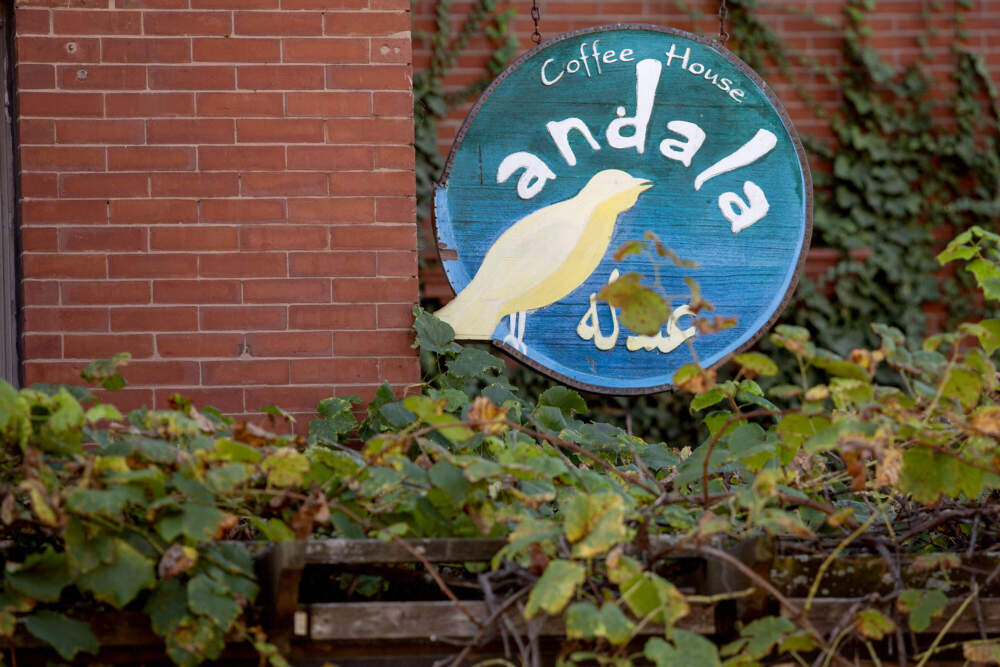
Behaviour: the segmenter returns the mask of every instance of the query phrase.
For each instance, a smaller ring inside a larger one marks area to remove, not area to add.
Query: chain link
[[[537,0],[532,0],[532,6],[530,15],[534,23],[534,31],[531,37],[532,41],[538,45],[541,41],[541,35],[539,31],[539,27],[540,11],[537,4]]]
[[[719,34],[721,43],[725,45],[731,35],[725,29],[728,16],[728,10],[726,0],[720,0],[720,4],[718,12],[719,22]]]

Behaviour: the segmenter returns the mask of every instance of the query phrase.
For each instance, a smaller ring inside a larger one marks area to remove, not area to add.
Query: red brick
[[[410,67],[398,65],[331,65],[326,68],[327,80],[327,88],[332,89],[359,90],[391,90],[408,91],[410,87]]]
[[[28,63],[37,62],[49,64],[58,63],[94,63],[102,61],[100,40],[96,38],[35,37],[20,37],[16,40],[18,59],[18,63]]]
[[[241,299],[241,285],[239,281],[233,280],[153,280],[153,299],[154,303],[199,304],[239,303]]]
[[[62,65],[57,68],[57,78],[60,88],[71,89],[128,90],[146,88],[146,71],[144,67],[129,65],[88,65],[72,66]]]
[[[329,333],[311,332],[282,332],[280,333],[268,333],[248,334],[246,342],[249,354],[255,357],[296,357],[324,355],[329,355],[332,351],[332,338]]]
[[[75,147],[23,147],[20,152],[21,164],[22,169],[34,171],[103,171],[105,163],[105,150],[101,148]]]
[[[413,121],[406,119],[359,119],[345,118],[327,122],[327,141],[331,143],[354,144],[399,144],[404,145],[413,143]]]
[[[187,223],[196,222],[198,218],[197,207],[197,202],[192,200],[150,199],[141,200],[114,200],[110,202],[109,211],[111,224],[156,223]]]
[[[152,405],[153,395],[152,389],[126,388],[111,393],[96,387],[93,391],[96,397],[100,401],[113,403],[117,407],[125,414],[133,410],[140,409]]]
[[[106,9],[109,3],[105,0],[21,0],[18,3],[19,7],[77,7],[93,9]]]
[[[299,249],[316,249],[328,247],[328,235],[326,227],[283,226],[254,226],[246,227],[241,230],[241,248],[245,250],[276,250]]]
[[[325,171],[358,169],[359,170],[371,170],[373,162],[373,150],[369,147],[309,146],[288,146],[288,168],[294,170],[310,170]]]
[[[14,13],[15,22],[18,34],[47,34],[50,29],[50,11],[43,9],[30,9],[17,7]]]
[[[291,116],[368,116],[371,112],[371,95],[366,93],[328,92],[287,93],[287,113]]]
[[[196,65],[192,66],[149,66],[149,87],[154,90],[158,89],[175,91],[180,90],[223,90],[235,88],[235,66]]]
[[[237,68],[237,87],[243,89],[266,90],[285,90],[322,89],[325,81],[323,67],[319,65],[242,65]]]
[[[147,182],[148,178],[145,174],[69,174],[61,177],[61,192],[62,196],[79,197],[104,198],[119,196],[145,196],[148,192]]]
[[[62,301],[65,305],[82,306],[89,306],[115,304],[149,303],[149,282],[144,280],[102,280],[85,282],[64,282],[61,287]]]
[[[391,222],[412,224],[412,221],[416,220],[416,201],[414,197],[378,197],[376,203],[376,211],[375,220],[378,222]]]
[[[286,276],[286,257],[284,252],[265,253],[236,252],[238,253],[227,253],[205,254],[200,256],[200,276],[205,277],[235,277],[240,278]]]
[[[24,252],[55,252],[59,250],[58,245],[58,233],[57,228],[47,228],[25,227],[21,229],[21,250]]]
[[[62,358],[62,335],[42,335],[29,333],[22,336],[23,353],[24,357],[30,359],[57,359]]]
[[[245,10],[277,9],[278,5],[278,0],[191,0],[192,5],[192,9],[222,9]]]
[[[116,5],[124,9],[188,9],[189,4],[189,0],[116,0]]]
[[[145,142],[145,129],[143,121],[133,120],[60,120],[55,123],[57,141],[61,143],[100,144],[140,144]]]
[[[104,251],[109,252],[132,251],[141,251],[146,249],[146,229],[138,227],[114,227],[103,226],[99,227],[62,227],[59,232],[59,250],[71,252],[86,251]]]
[[[289,329],[347,330],[374,329],[376,320],[375,306],[368,304],[356,305],[293,305],[289,307]]]
[[[59,192],[59,180],[56,174],[21,172],[19,179],[22,197],[39,197],[50,198],[58,196]]]
[[[291,375],[291,382],[295,384],[359,382],[379,380],[378,361],[374,358],[361,359],[357,358],[347,359],[336,358],[332,359],[310,359],[294,360],[290,361]]]
[[[320,142],[324,141],[324,120],[315,119],[241,119],[236,121],[238,142],[243,143],[257,143]]]
[[[201,329],[206,330],[244,330],[248,331],[281,330],[286,329],[286,306],[210,306],[201,308]]]
[[[377,304],[377,325],[379,329],[411,329],[413,322],[413,316],[412,312],[413,304],[403,303],[398,304]]]
[[[104,278],[106,274],[106,262],[104,254],[86,255],[65,255],[35,254],[25,254],[22,258],[23,274],[25,278]]]
[[[330,299],[330,279],[266,279],[264,280],[251,280],[245,281],[243,286],[245,303],[328,303]]]
[[[155,250],[237,250],[239,243],[237,227],[228,227],[197,225],[191,226],[185,225],[154,228],[150,230],[150,249]]]
[[[395,383],[399,382],[412,385],[419,384],[421,380],[419,363],[417,359],[412,357],[381,358],[379,362],[379,380]]]
[[[99,117],[104,115],[104,105],[103,96],[99,93],[68,93],[31,92],[21,91],[18,96],[20,114],[27,116],[64,116]]]
[[[149,143],[172,144],[201,144],[205,143],[220,144],[229,144],[234,142],[235,134],[234,121],[226,119],[161,119],[159,120],[150,120],[148,124]]]
[[[353,198],[338,197],[332,198],[292,199],[288,201],[288,218],[290,222],[314,222],[347,223],[370,222],[374,220],[374,207],[371,198]]]
[[[232,196],[239,193],[239,177],[234,173],[208,173],[196,172],[194,173],[152,173],[151,178],[151,191],[154,196],[190,196],[194,197],[213,196]]]
[[[337,227],[331,228],[331,249],[370,249],[383,250],[387,249],[400,250],[416,250],[416,227],[414,223],[409,225],[384,225]]]
[[[333,389],[328,383],[321,386],[287,386],[279,387],[247,388],[245,392],[245,400],[248,407],[258,408],[265,405],[279,405],[284,409],[294,412],[300,411],[315,415],[318,402],[333,395]]]
[[[415,166],[415,156],[414,151],[411,147],[395,146],[380,147],[376,147],[375,154],[375,169],[390,169],[413,170]]]
[[[230,12],[210,12],[200,11],[194,12],[187,11],[183,12],[146,12],[143,21],[144,33],[151,35],[219,35],[224,36],[230,34],[232,26],[231,16]]]
[[[301,252],[289,254],[289,274],[293,276],[374,276],[376,272],[376,253],[362,252],[330,252]]]
[[[417,256],[417,252],[378,252],[378,276],[391,276],[416,277],[418,265]]]
[[[178,254],[156,254],[143,253],[139,254],[109,255],[109,276],[113,278],[137,278],[194,277],[197,273],[197,259],[196,255]]]
[[[397,33],[409,32],[411,28],[410,14],[401,12],[330,12],[325,15],[325,34],[329,36],[349,36],[353,35],[371,37],[393,35]]]
[[[23,64],[17,66],[16,73],[16,86],[18,90],[41,89],[50,89],[56,87],[55,80],[56,80],[55,67],[51,65],[31,64]]]
[[[53,14],[53,32],[57,34],[84,35],[107,34],[139,34],[141,30],[141,13],[133,11],[89,11],[55,10]]]
[[[108,331],[109,325],[109,314],[107,308],[43,308],[34,307],[24,309],[24,328],[28,331],[84,332],[89,331]]]
[[[199,333],[190,333],[186,334],[156,334],[156,347],[159,355],[163,357],[199,358],[210,357],[237,357],[242,353],[244,336],[239,334]]]
[[[22,201],[22,223],[26,225],[37,224],[91,224],[107,222],[107,205],[104,201],[84,200],[57,200],[53,201]]]
[[[109,93],[105,96],[107,109],[107,115],[111,117],[140,117],[189,116],[194,114],[194,93]]]
[[[333,283],[333,301],[345,303],[415,302],[418,296],[417,292],[418,286],[415,278],[337,278]]]
[[[378,117],[402,117],[411,118],[413,113],[413,99],[411,94],[400,92],[375,92],[373,95],[373,114]]]
[[[284,112],[284,102],[280,93],[199,93],[197,97],[197,107],[199,116],[248,116],[252,117],[267,116],[281,116]]]
[[[21,291],[23,303],[27,306],[40,305],[55,305],[59,303],[59,288],[60,282],[55,280],[39,280],[23,279],[21,282]],[[21,276],[25,279],[29,276]]]
[[[183,331],[198,330],[198,319],[197,308],[193,306],[181,307],[183,306],[163,307],[146,306],[138,307],[111,308],[110,313],[111,331]]]
[[[369,39],[339,38],[285,38],[284,43],[284,61],[291,63],[297,62],[328,63],[332,62],[341,63],[367,63],[369,59]]]
[[[337,10],[366,9],[368,6],[368,0],[282,0],[281,5],[283,10]]]
[[[255,171],[269,171],[280,170],[285,167],[285,148],[281,146],[199,146],[198,151],[198,166],[200,170]]]
[[[415,179],[412,171],[385,171],[372,173],[356,172],[349,172],[331,173],[330,178],[330,189],[331,193],[343,195],[397,195],[401,196],[412,195],[415,191]]]
[[[411,347],[414,339],[413,333],[409,331],[375,331],[371,332],[334,332],[334,354],[340,356],[411,356],[415,353]]]
[[[195,150],[190,148],[144,147],[113,147],[108,149],[108,171],[145,171],[168,170],[192,170],[195,166]]]
[[[246,62],[278,62],[281,58],[281,44],[279,39],[240,38],[195,38],[193,42],[193,60],[199,62],[221,62],[225,63]]]
[[[155,361],[141,360],[130,363],[123,371],[124,376],[132,386],[140,385],[154,385],[158,386],[176,384],[198,384],[200,380],[200,366],[197,362],[167,361]]]
[[[220,199],[218,200],[203,200],[201,206],[201,220],[209,222],[276,222],[284,219],[284,201],[279,199],[266,200],[262,199]]]
[[[136,38],[104,38],[101,43],[101,52],[103,61],[108,62],[137,63],[182,63],[191,61],[191,53],[190,40],[183,38],[164,38],[138,37]]]
[[[33,144],[50,144],[55,142],[55,123],[51,120],[45,120],[25,119],[23,118],[18,121],[18,136],[20,145]]]
[[[373,39],[371,45],[371,62],[376,63],[409,63],[412,61],[411,44],[409,37],[405,38],[385,38]]]
[[[133,358],[141,358],[153,356],[153,334],[91,334],[68,335],[64,336],[64,356],[68,359],[83,359],[90,360],[100,358],[106,358],[121,352],[130,352]]]
[[[235,388],[213,387],[209,389],[199,389],[188,386],[171,388],[159,386],[154,390],[155,396],[155,409],[166,409],[170,407],[170,400],[174,394],[178,394],[187,399],[200,408],[211,406],[226,414],[239,413],[244,411],[242,388]]]
[[[269,195],[292,196],[326,195],[329,191],[328,183],[330,179],[326,173],[300,173],[278,172],[276,173],[246,173],[242,179],[242,194],[252,196]]]
[[[265,36],[278,35],[303,36],[323,34],[323,16],[318,13],[262,12],[248,12],[240,11],[235,14],[235,23],[236,33],[242,35],[258,35]]]

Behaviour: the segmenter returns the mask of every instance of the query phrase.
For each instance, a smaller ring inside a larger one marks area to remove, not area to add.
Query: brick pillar
[[[124,372],[131,385],[114,399],[127,406],[165,407],[171,394],[179,393],[238,416],[272,403],[305,415],[326,395],[351,393],[369,398],[382,379],[399,386],[418,380],[418,364],[410,343],[410,309],[417,299],[409,0],[22,0],[15,10],[23,254],[24,360],[26,381],[73,382],[87,360],[127,350],[135,359]]]

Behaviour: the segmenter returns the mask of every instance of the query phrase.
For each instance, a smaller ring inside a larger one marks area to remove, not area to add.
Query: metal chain
[[[725,26],[728,16],[728,10],[726,0],[720,0],[720,4],[718,12],[719,22],[719,30],[720,40],[723,45],[725,45],[731,35],[726,31]]]
[[[532,41],[536,44],[539,44],[541,40],[541,35],[539,31],[539,27],[540,11],[537,4],[537,0],[532,0],[532,6],[530,15],[534,23],[534,31],[531,37]]]

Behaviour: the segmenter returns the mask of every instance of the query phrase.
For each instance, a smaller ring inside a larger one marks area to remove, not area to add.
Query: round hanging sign
[[[804,151],[786,112],[768,86],[747,65],[713,41],[673,29],[644,25],[610,25],[556,36],[515,61],[478,100],[460,131],[435,194],[435,224],[439,253],[456,298],[435,314],[453,327],[459,340],[490,340],[521,361],[581,389],[616,394],[644,393],[668,389],[676,369],[696,359],[706,368],[752,344],[775,320],[795,286],[811,233],[811,180]],[[641,335],[622,325],[616,309],[596,298],[603,285],[636,272],[668,296],[672,315],[657,334]],[[718,315],[737,318],[735,327],[701,336],[692,325],[691,290],[684,277],[693,278]],[[679,256],[697,262],[697,269],[654,261],[656,254],[615,252],[631,241],[642,240],[648,231]]]

